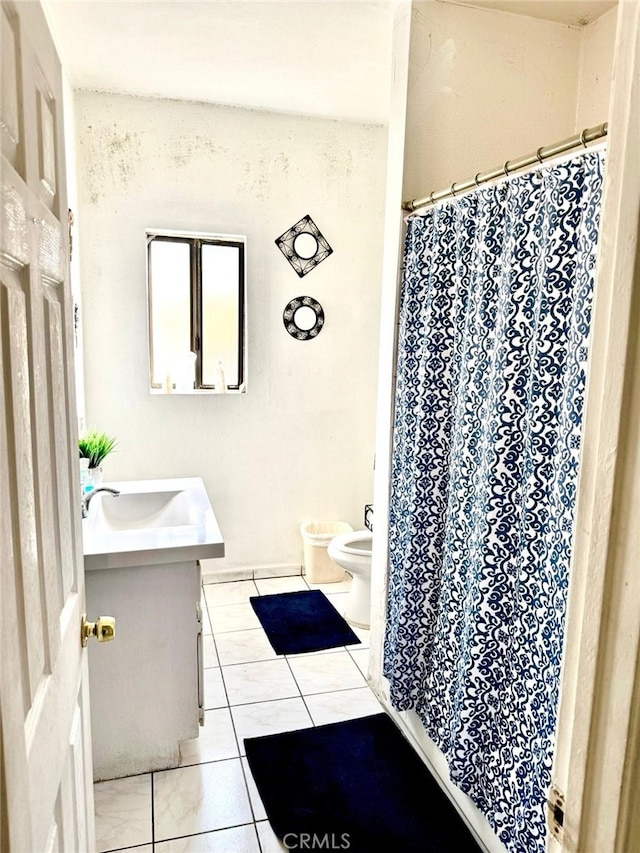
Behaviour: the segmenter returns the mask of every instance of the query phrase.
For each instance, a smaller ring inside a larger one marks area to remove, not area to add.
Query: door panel
[[[0,0],[3,50],[2,161],[2,213],[0,239],[0,354],[2,370],[0,409],[0,480],[2,548],[0,648],[0,711],[2,742],[3,851],[93,851],[94,833],[86,652],[80,645],[80,625],[84,607],[84,591],[73,357],[72,303],[68,275],[68,242],[60,68],[40,4],[28,1],[15,4]]]
[[[37,79],[37,122],[38,146],[38,159],[40,186],[40,200],[52,211],[56,197],[56,177],[55,122],[55,103],[42,74],[38,72]]]
[[[0,36],[1,64],[0,91],[1,95],[0,108],[0,132],[2,139],[1,153],[13,167],[21,171],[22,164],[19,160],[21,153],[21,107],[19,95],[19,85],[20,77],[18,48],[19,40],[17,29],[18,21],[16,17],[9,14],[9,10],[4,7],[0,11]]]
[[[59,595],[66,597],[73,590],[73,533],[70,515],[64,509],[72,506],[72,499],[66,474],[70,463],[69,456],[66,414],[64,403],[64,332],[63,307],[60,303],[59,287],[47,286],[45,290],[45,342],[47,360],[52,366],[48,400],[48,414],[53,431],[51,446],[51,468],[54,492],[57,490],[57,500],[53,503],[57,514],[53,520],[52,531],[55,536],[55,552],[59,555],[56,568],[56,585],[59,589]],[[59,606],[59,601],[53,603],[54,609]]]
[[[2,334],[5,375],[5,413],[7,421],[8,452],[15,462],[10,468],[9,479],[12,492],[18,492],[21,484],[31,484],[33,480],[32,458],[30,453],[31,435],[27,315],[25,284],[29,269],[23,268],[19,273],[9,270],[3,271],[2,291],[0,297],[2,308]],[[29,708],[34,697],[40,680],[44,673],[42,626],[37,616],[41,613],[40,590],[38,574],[38,555],[33,491],[28,488],[23,490],[22,499],[18,505],[14,500],[10,502],[11,536],[14,544],[18,629],[14,642],[26,673],[23,698],[24,708]],[[36,615],[35,619],[27,620],[27,614]]]

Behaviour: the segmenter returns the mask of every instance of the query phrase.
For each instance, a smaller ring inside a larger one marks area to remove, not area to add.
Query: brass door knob
[[[81,625],[81,643],[83,647],[86,647],[89,637],[95,637],[100,642],[108,642],[115,638],[115,618],[108,616],[100,616],[96,622],[86,622],[86,614],[83,614]]]

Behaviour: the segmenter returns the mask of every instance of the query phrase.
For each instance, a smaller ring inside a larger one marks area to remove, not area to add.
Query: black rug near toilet
[[[284,593],[250,598],[250,602],[264,629],[270,643],[277,654],[293,654],[316,651],[348,645],[361,643],[359,639],[346,622],[322,592],[318,590]]]
[[[348,850],[352,853],[370,853],[374,850],[403,853],[481,853],[481,849],[453,806],[419,757],[387,714],[382,713],[353,720],[245,740],[246,755],[273,830],[289,849],[299,849],[302,841],[315,836],[316,849]]]

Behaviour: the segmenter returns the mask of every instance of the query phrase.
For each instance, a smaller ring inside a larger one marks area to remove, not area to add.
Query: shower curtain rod
[[[587,143],[593,142],[607,135],[609,123],[605,122],[592,128],[584,129],[581,133],[551,145],[540,148],[535,152],[517,159],[506,161],[502,167],[498,167],[483,173],[477,173],[475,177],[459,183],[453,183],[449,188],[430,193],[423,198],[402,202],[402,209],[411,213],[420,208],[427,207],[441,200],[452,197],[500,177],[508,175],[516,171],[562,154],[580,146],[587,147]]]

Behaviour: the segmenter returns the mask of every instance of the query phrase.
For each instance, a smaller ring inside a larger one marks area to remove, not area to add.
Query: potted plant
[[[87,459],[89,472],[93,483],[93,487],[96,488],[101,484],[102,478],[102,464],[107,455],[112,451],[116,444],[116,439],[96,430],[90,430],[78,439],[79,455],[81,459]]]

